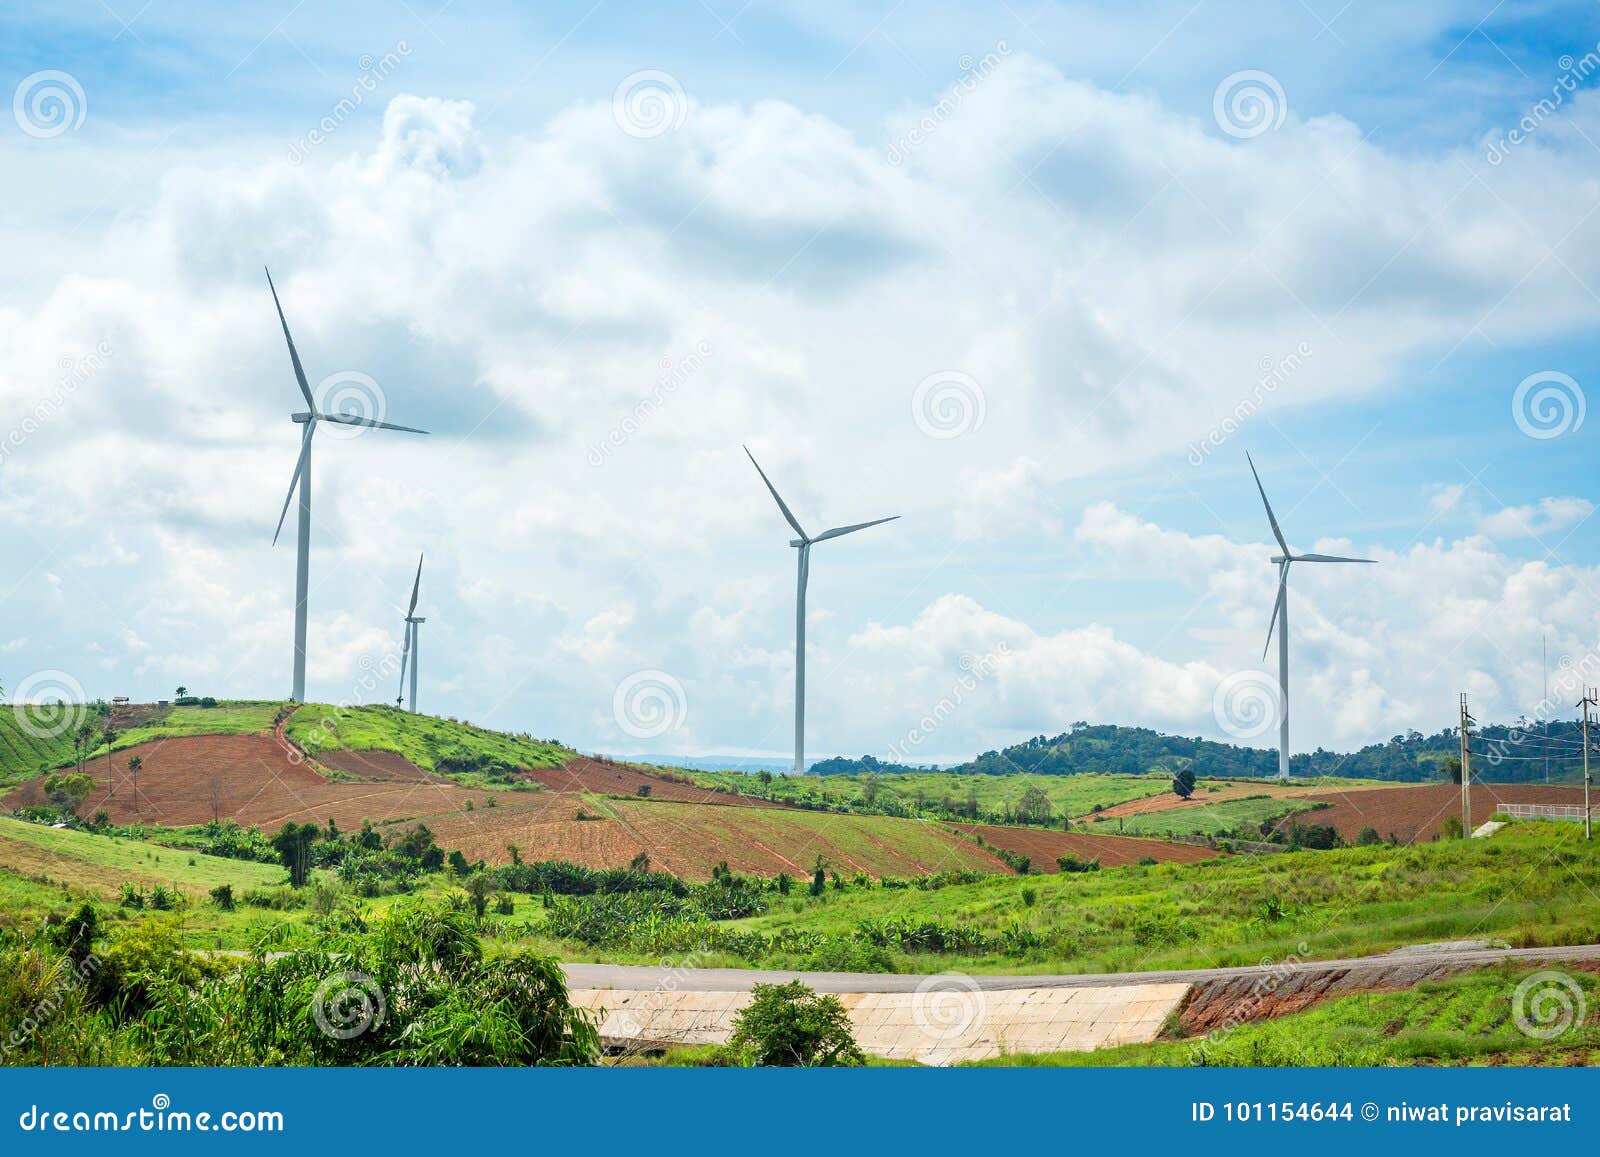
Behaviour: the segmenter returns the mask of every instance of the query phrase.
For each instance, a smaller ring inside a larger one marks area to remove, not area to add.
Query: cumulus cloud
[[[260,267],[271,264],[310,379],[356,370],[378,382],[389,419],[435,431],[318,441],[314,481],[312,693],[338,699],[361,693],[362,660],[393,649],[414,552],[427,548],[428,669],[445,686],[436,709],[585,742],[607,736],[611,688],[642,666],[674,671],[691,691],[694,727],[651,746],[786,747],[794,563],[787,532],[737,448],[748,439],[808,528],[903,512],[905,520],[828,546],[813,565],[815,750],[879,750],[960,674],[959,653],[1008,643],[983,702],[940,738],[951,754],[1096,716],[1207,730],[1209,683],[1257,656],[1273,576],[1257,546],[1162,526],[1105,502],[1063,515],[1061,486],[1194,444],[1228,416],[1379,391],[1417,354],[1447,349],[1470,333],[1525,341],[1572,326],[1586,308],[1569,277],[1600,280],[1587,148],[1552,132],[1522,147],[1515,173],[1455,152],[1390,151],[1338,116],[1298,119],[1253,142],[1231,141],[1149,97],[1106,93],[1016,52],[898,166],[884,158],[895,124],[874,135],[785,102],[697,103],[678,129],[646,141],[620,132],[607,101],[578,101],[543,124],[488,134],[470,104],[425,94],[396,96],[370,140],[350,129],[298,166],[253,153],[175,170],[98,238],[98,259],[40,294],[0,306],[0,404],[19,418],[58,394],[61,402],[0,462],[0,503],[12,556],[37,560],[12,597],[18,616],[49,620],[13,657],[36,668],[68,667],[126,627],[140,640],[91,691],[156,693],[177,675],[218,694],[269,695],[287,686],[294,546],[269,544],[299,442],[287,412],[301,407]],[[1549,499],[1518,517],[1490,515],[1478,536],[1414,547],[1366,575],[1295,573],[1297,652],[1307,739],[1354,741],[1415,720],[1481,665],[1508,697],[1527,680],[1515,641],[1548,620],[1574,648],[1594,636],[1586,571],[1517,562],[1494,542],[1574,525],[1581,499]],[[1071,542],[1115,573],[1169,575],[1214,609],[1222,635],[1137,644],[1109,617],[1040,631],[1046,611],[931,578],[954,540],[1000,547],[1072,525]],[[918,382],[956,371],[982,387],[986,419],[955,438],[931,437],[911,412]],[[1565,114],[1600,133],[1594,99],[1583,93]],[[1263,393],[1261,365],[1295,365]],[[1559,245],[1563,263],[1532,260]]]
[[[1593,503],[1581,497],[1544,497],[1536,504],[1507,507],[1479,518],[1479,528],[1492,538],[1538,537],[1568,528],[1588,518],[1595,509]]]

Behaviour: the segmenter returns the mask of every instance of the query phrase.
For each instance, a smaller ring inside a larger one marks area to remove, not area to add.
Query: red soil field
[[[1141,859],[1152,858],[1159,862],[1193,863],[1218,856],[1218,852],[1202,847],[1134,837],[1080,834],[1043,829],[983,825],[959,824],[958,829],[981,836],[990,845],[1030,857],[1033,872],[1058,872],[1057,858],[1068,855],[1084,860],[1097,860],[1106,868],[1138,863]]]
[[[356,751],[327,751],[316,756],[316,761],[326,767],[370,781],[410,783],[444,783],[448,781],[427,772],[397,753],[375,750]]]
[[[1334,826],[1347,841],[1354,841],[1362,829],[1372,827],[1383,839],[1392,835],[1406,843],[1435,838],[1446,816],[1461,814],[1460,785],[1445,783],[1401,786],[1351,791],[1332,790],[1307,794],[1304,798],[1329,802],[1332,806],[1296,816],[1299,822]],[[1501,803],[1552,804],[1583,804],[1583,787],[1556,787],[1474,783],[1471,788],[1473,827],[1488,821]]]
[[[304,765],[291,762],[285,749],[268,736],[216,736],[170,738],[139,745],[85,763],[85,772],[95,780],[96,788],[79,811],[88,817],[104,809],[118,825],[140,821],[154,825],[183,826],[210,822],[215,816],[271,831],[286,821],[325,823],[331,818],[347,830],[370,818],[375,822],[461,810],[469,800],[481,808],[490,792],[428,783],[354,783],[330,781]],[[0,801],[11,809],[40,794],[37,779],[16,789]],[[137,810],[128,760],[137,756],[143,761],[139,775]],[[110,777],[115,776],[115,795],[108,793]]]
[[[594,868],[624,868],[645,849],[622,825],[611,819],[581,820],[570,819],[571,811],[561,809],[568,818],[541,821],[536,814],[523,813],[499,814],[501,807],[426,821],[442,848],[459,848],[469,860],[482,859],[491,863],[510,863],[507,844],[516,845],[524,862],[559,860]]]
[[[1010,870],[996,857],[930,823],[883,817],[829,815],[793,809],[746,809],[644,802],[612,804],[622,824],[649,853],[653,866],[687,878],[705,879],[719,862],[726,861],[735,872],[771,876],[785,872],[793,876],[809,875],[819,853],[831,870],[847,875],[862,871],[872,876],[912,876],[960,868],[1005,875]]]
[[[690,784],[685,784],[606,761],[580,757],[558,768],[528,770],[524,774],[554,791],[569,792],[587,791],[596,793],[635,796],[641,784],[650,788],[649,799],[749,807],[775,808],[787,805],[732,793],[720,793]]]

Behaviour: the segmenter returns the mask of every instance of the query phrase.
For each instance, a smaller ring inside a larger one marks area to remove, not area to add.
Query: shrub
[[[818,994],[797,980],[780,985],[755,984],[749,1005],[736,1016],[730,1046],[750,1058],[751,1063],[762,1066],[795,1067],[835,1067],[864,1065],[866,1058],[854,1040],[845,1009],[836,996]]]
[[[1101,866],[1097,859],[1087,860],[1081,860],[1071,855],[1064,855],[1057,859],[1058,869],[1064,873],[1078,873],[1099,871]]]
[[[210,898],[217,907],[225,911],[233,911],[236,906],[231,885],[224,883],[210,890]]]

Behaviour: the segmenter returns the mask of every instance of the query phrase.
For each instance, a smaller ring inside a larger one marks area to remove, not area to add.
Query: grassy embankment
[[[1600,1062],[1600,1017],[1566,1027],[1560,1003],[1564,998],[1576,1012],[1578,991],[1586,1008],[1600,1005],[1600,976],[1567,968],[1559,973],[1567,979],[1534,978],[1537,968],[1496,967],[1402,991],[1360,994],[1328,1000],[1305,1011],[1266,1021],[1244,1024],[1209,1038],[1175,1039],[1087,1052],[1003,1056],[980,1064],[988,1066],[1188,1066],[1200,1063],[1217,1066],[1375,1066],[1427,1064],[1592,1065]],[[1553,1034],[1548,1040],[1520,1031],[1515,1018],[1517,989],[1526,982],[1522,1008],[1534,1016],[1535,993],[1548,994],[1543,1014],[1555,1018],[1542,1027]]]
[[[472,787],[489,784],[497,770],[559,767],[575,756],[576,752],[554,741],[499,732],[456,721],[402,711],[386,706],[339,707],[306,703],[286,722],[287,735],[314,757],[322,753],[346,750],[375,750],[396,753],[424,770],[448,776]]]

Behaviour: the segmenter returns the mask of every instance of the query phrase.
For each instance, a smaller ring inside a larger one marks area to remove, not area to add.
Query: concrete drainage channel
[[[754,983],[802,980],[817,991],[835,993],[848,1012],[857,1043],[870,1055],[942,1066],[1008,1054],[1088,1050],[1155,1041],[1174,1017],[1191,1036],[1298,1011],[1325,999],[1362,992],[1404,990],[1423,982],[1507,962],[1532,966],[1560,963],[1591,969],[1600,964],[1600,945],[1515,950],[1482,940],[1408,946],[1382,955],[1340,961],[1264,963],[1260,966],[1108,975],[1007,976],[972,977],[954,973],[931,976],[764,972],[740,970],[566,964],[573,1003],[595,1011],[606,1048],[635,1053],[680,1046],[726,1044]]]
[[[837,996],[849,1014],[855,1039],[865,1052],[879,1057],[944,1065],[1014,1053],[1093,1049],[1154,1040],[1191,991],[1188,983],[1163,983],[1071,988],[1017,988],[989,991],[956,983],[913,992],[848,992]],[[732,1034],[735,1015],[749,1003],[748,991],[633,991],[612,989],[573,991],[573,1003],[598,1012],[602,1042],[607,1048],[635,1052],[685,1045],[726,1044]]]

